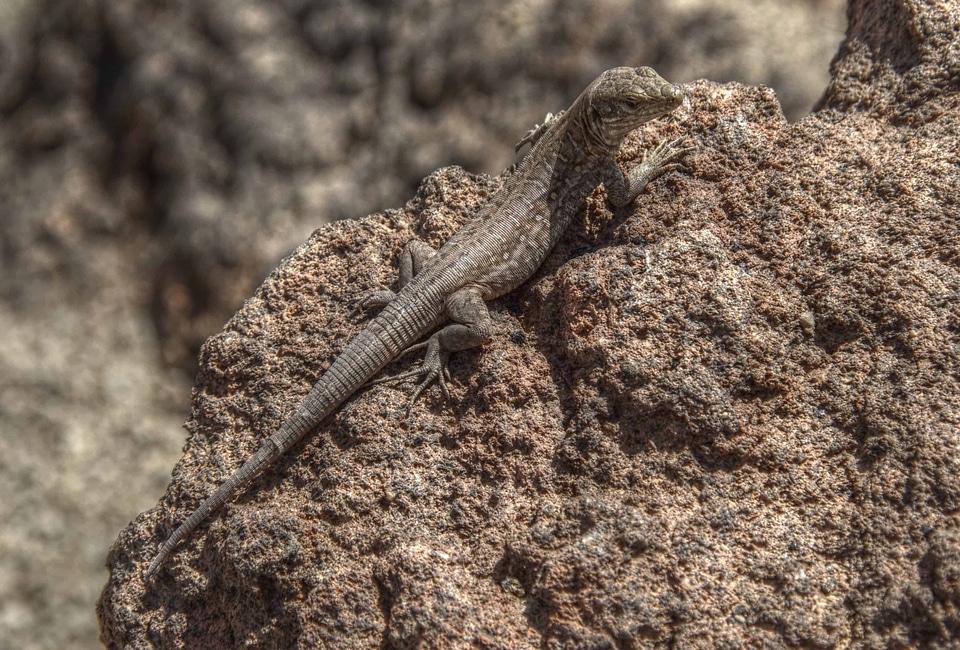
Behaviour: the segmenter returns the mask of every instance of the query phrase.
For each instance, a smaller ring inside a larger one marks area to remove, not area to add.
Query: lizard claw
[[[683,137],[659,143],[654,149],[643,152],[641,164],[654,170],[654,176],[658,176],[666,171],[685,166],[682,162],[675,161],[696,149],[693,145],[686,144]]]
[[[392,301],[396,296],[395,292],[388,290],[379,290],[371,293],[365,296],[355,303],[349,315],[351,319],[360,313],[373,308],[380,308],[384,307]]]
[[[439,340],[435,337],[431,337],[427,341],[413,345],[404,350],[399,356],[403,356],[411,352],[417,351],[425,348],[426,352],[422,364],[416,368],[391,376],[379,378],[369,382],[363,387],[367,387],[378,384],[399,382],[412,377],[418,377],[422,378],[415,388],[412,394],[406,410],[406,415],[409,416],[410,410],[423,392],[435,381],[440,387],[446,399],[451,399],[446,382],[450,377],[447,365],[449,356],[449,352],[440,348]]]
[[[542,124],[537,124],[525,134],[515,146],[515,152],[518,152],[526,144],[530,144],[532,148],[548,129],[550,129],[557,120],[564,115],[565,111],[561,111],[556,114],[548,112]]]
[[[536,124],[532,129],[528,130],[520,140],[515,144],[515,153],[518,153],[521,148],[526,144],[532,144],[535,137],[539,135],[543,125]]]
[[[419,397],[428,386],[435,381],[440,387],[446,399],[450,401],[450,394],[444,377],[448,375],[445,366],[439,369],[428,368],[425,363],[417,369],[417,374],[423,377],[414,390],[408,403],[406,410],[406,416],[409,417],[410,412]]]
[[[662,142],[652,149],[644,152],[640,164],[631,169],[626,175],[628,183],[628,189],[622,197],[628,202],[633,200],[645,187],[649,182],[668,171],[685,167],[685,163],[679,159],[696,149],[693,146],[685,143],[681,137],[673,140]],[[615,205],[623,205],[619,201],[611,196]]]

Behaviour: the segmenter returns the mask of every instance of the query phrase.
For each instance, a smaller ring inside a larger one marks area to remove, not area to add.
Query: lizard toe
[[[447,366],[449,357],[449,352],[441,348],[437,339],[432,337],[426,341],[411,346],[403,351],[399,356],[426,348],[426,352],[422,364],[413,369],[390,376],[378,378],[367,382],[364,387],[387,383],[394,383],[415,377],[420,379],[413,392],[407,406],[407,414],[425,390],[435,381],[440,387],[446,399],[451,399],[447,383],[450,378]]]
[[[350,317],[354,317],[362,312],[375,308],[383,308],[393,300],[396,296],[395,292],[388,290],[380,290],[366,295],[355,303],[350,313]]]
[[[407,416],[411,409],[425,389],[435,382],[440,386],[445,398],[449,400],[450,396],[446,381],[449,376],[447,365],[449,353],[444,350],[440,350],[438,345],[427,345],[427,352],[421,365],[412,372],[422,377],[412,394],[407,407]]]

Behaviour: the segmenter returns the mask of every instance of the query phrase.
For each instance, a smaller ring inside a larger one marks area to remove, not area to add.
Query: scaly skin
[[[675,161],[690,150],[672,142],[660,145],[645,155],[642,163],[624,175],[616,162],[616,153],[625,135],[645,122],[673,111],[683,100],[682,90],[659,77],[652,69],[619,67],[602,73],[565,112],[548,116],[543,125],[531,130],[518,145],[533,145],[514,173],[476,216],[435,252],[422,242],[410,241],[401,257],[399,292],[382,291],[369,296],[360,306],[384,308],[347,346],[283,425],[169,536],[148,567],[146,577],[154,575],[169,554],[219,507],[364,385],[416,376],[421,379],[410,398],[412,404],[427,386],[436,380],[446,393],[445,368],[449,353],[480,345],[491,336],[491,319],[485,303],[519,286],[537,270],[594,189],[602,183],[614,206],[627,205],[656,175],[680,165]],[[421,366],[395,377],[370,382],[392,359],[417,348],[426,350]],[[418,340],[447,321],[452,321],[417,345]]]

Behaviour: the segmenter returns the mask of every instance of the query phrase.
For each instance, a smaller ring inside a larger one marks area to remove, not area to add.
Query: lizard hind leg
[[[368,383],[368,385],[400,381],[413,377],[421,378],[414,390],[407,408],[407,414],[426,388],[436,380],[447,399],[450,397],[446,382],[450,378],[447,366],[451,352],[463,350],[478,346],[489,339],[492,328],[492,322],[487,308],[479,291],[473,288],[466,288],[456,292],[447,299],[446,308],[448,317],[454,321],[433,334],[426,341],[413,345],[400,354],[426,349],[421,365],[416,368],[393,376],[377,379]]]

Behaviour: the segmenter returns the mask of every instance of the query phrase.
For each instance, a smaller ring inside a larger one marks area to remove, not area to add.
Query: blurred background
[[[0,648],[85,648],[99,645],[94,603],[106,579],[104,559],[119,529],[159,499],[180,453],[198,349],[206,337],[218,331],[273,267],[323,223],[404,205],[423,177],[442,165],[459,164],[469,171],[495,174],[514,161],[513,144],[548,112],[564,108],[601,70],[620,65],[649,65],[676,84],[702,78],[774,87],[790,122],[804,118],[824,90],[831,60],[846,28],[841,0],[407,0],[400,2],[333,0],[0,0],[0,447]]]

